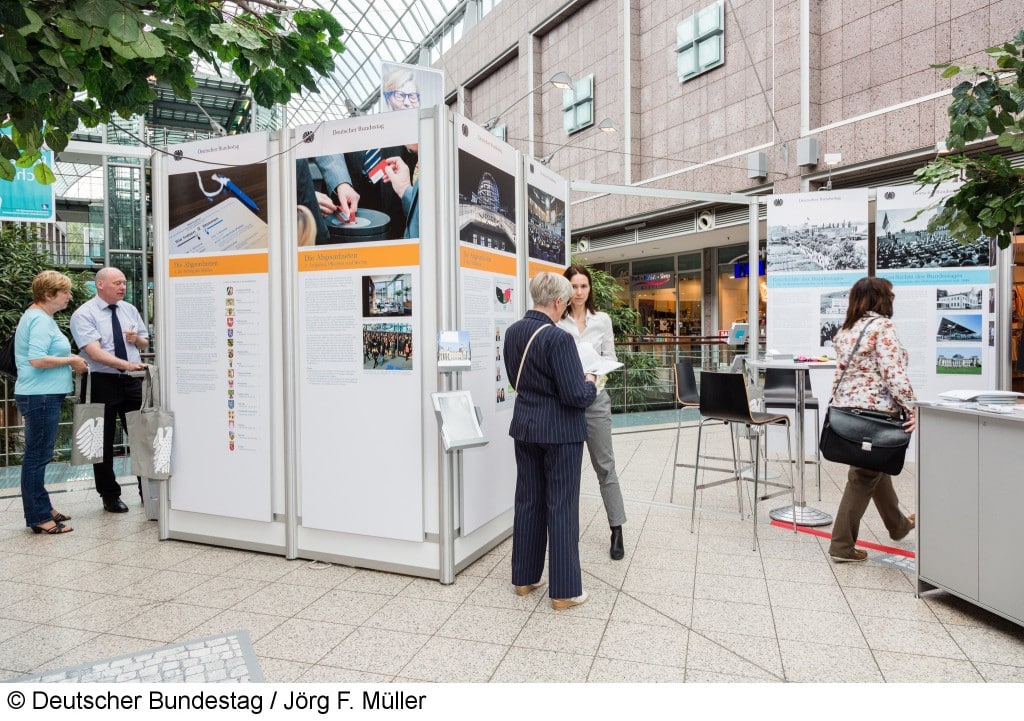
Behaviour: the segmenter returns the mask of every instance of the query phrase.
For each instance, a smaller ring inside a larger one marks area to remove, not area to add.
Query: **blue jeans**
[[[25,424],[25,450],[23,455],[21,477],[21,490],[26,526],[42,525],[52,518],[52,507],[45,486],[45,472],[47,464],[52,460],[62,404],[65,394],[22,395],[16,393],[15,400]]]

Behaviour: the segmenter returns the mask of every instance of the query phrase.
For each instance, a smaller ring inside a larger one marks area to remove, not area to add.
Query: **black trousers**
[[[121,491],[113,465],[113,451],[115,432],[115,420],[120,419],[122,429],[126,428],[125,414],[129,411],[138,410],[142,402],[142,379],[119,373],[90,373],[86,379],[92,382],[92,401],[105,404],[104,422],[103,461],[93,465],[96,490],[103,499],[115,499],[120,497]],[[82,397],[84,401],[87,383],[83,383]]]

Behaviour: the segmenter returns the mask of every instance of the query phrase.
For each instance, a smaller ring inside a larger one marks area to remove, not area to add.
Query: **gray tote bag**
[[[141,410],[128,412],[125,417],[131,457],[132,473],[137,476],[158,480],[167,480],[171,474],[171,457],[173,436],[174,414],[159,407],[159,393],[156,368],[147,365],[143,382]]]
[[[105,405],[101,403],[91,403],[92,384],[90,375],[86,383],[86,395],[83,402],[78,402],[81,397],[80,385],[84,374],[75,374],[75,396],[76,402],[73,408],[71,455],[70,463],[74,465],[85,465],[103,462],[103,446]]]

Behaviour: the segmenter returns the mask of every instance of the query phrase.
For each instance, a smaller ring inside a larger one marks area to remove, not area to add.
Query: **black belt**
[[[123,381],[131,380],[141,382],[142,379],[127,374],[123,372],[114,373],[104,372],[92,372],[91,377],[95,379],[119,379]]]

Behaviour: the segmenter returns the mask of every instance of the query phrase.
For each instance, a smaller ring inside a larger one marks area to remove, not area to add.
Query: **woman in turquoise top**
[[[60,534],[74,530],[64,522],[70,518],[52,508],[45,486],[45,468],[52,459],[63,399],[73,390],[72,372],[83,372],[88,368],[85,360],[71,353],[71,345],[53,319],[55,313],[66,308],[71,299],[72,281],[58,271],[46,270],[36,275],[32,283],[33,302],[20,318],[15,337],[15,354],[19,376],[15,385],[15,401],[24,421],[25,449],[22,462],[21,491],[26,524],[35,533]]]

